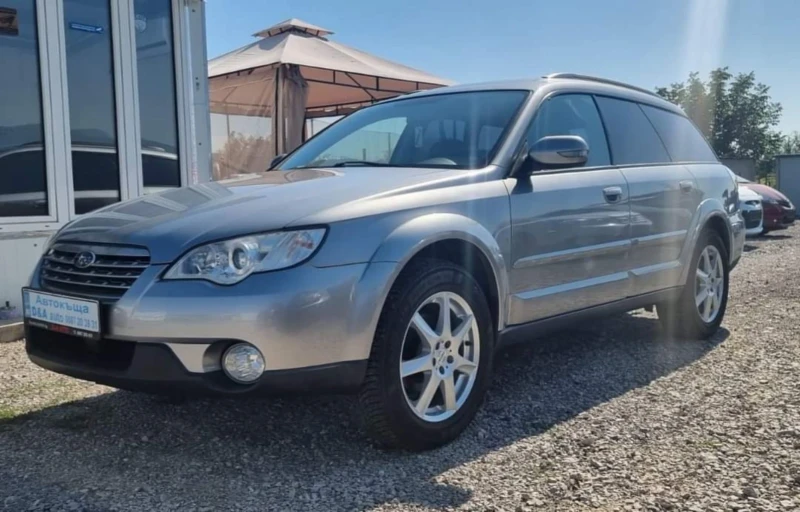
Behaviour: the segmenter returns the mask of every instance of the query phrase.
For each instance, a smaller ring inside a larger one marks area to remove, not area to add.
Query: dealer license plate
[[[101,330],[99,314],[99,302],[95,300],[80,299],[62,295],[41,292],[23,287],[23,313],[25,324],[62,333],[85,338],[96,339],[100,338]]]

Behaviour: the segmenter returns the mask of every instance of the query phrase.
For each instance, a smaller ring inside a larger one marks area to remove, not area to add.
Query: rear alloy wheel
[[[423,259],[411,263],[390,292],[383,309],[374,340],[364,384],[360,396],[367,429],[381,446],[413,450],[423,450],[438,447],[456,438],[471,422],[480,406],[489,383],[494,344],[494,331],[490,312],[483,290],[466,269],[446,261]]]
[[[703,322],[712,323],[716,318],[720,311],[722,303],[722,296],[725,290],[725,279],[723,271],[722,257],[718,249],[711,244],[702,251],[696,270],[695,285],[695,301],[698,312]]]
[[[706,230],[702,233],[696,247],[687,281],[680,295],[676,300],[657,305],[658,315],[669,335],[695,339],[704,339],[713,335],[718,329],[724,316],[728,295],[728,259],[725,247],[721,239],[715,232]]]

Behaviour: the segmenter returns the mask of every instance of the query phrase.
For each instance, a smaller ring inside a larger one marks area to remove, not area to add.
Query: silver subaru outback
[[[56,372],[120,388],[158,393],[235,395],[299,391],[360,393],[366,426],[381,444],[415,450],[432,448],[456,438],[474,418],[490,383],[494,353],[504,346],[588,317],[654,306],[668,334],[683,339],[709,337],[719,328],[727,305],[729,272],[743,255],[744,231],[734,178],[681,110],[647,91],[607,80],[559,73],[537,80],[451,87],[410,95],[364,108],[335,123],[263,173],[169,191],[109,206],[71,222],[52,238],[23,293],[28,355],[34,363]]]

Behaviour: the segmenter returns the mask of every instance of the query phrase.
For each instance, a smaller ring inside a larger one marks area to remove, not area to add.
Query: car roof
[[[410,95],[397,97],[387,101],[401,101],[408,98],[467,92],[510,90],[536,91],[543,88],[548,88],[552,92],[563,90],[610,96],[646,104],[676,113],[685,117],[685,113],[677,106],[648,90],[608,79],[590,76],[567,73],[558,73],[549,75],[536,79],[520,79],[457,85],[416,92]]]

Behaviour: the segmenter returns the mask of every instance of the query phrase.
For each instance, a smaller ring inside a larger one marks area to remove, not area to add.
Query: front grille
[[[746,229],[750,229],[758,227],[762,220],[762,210],[752,210],[750,211],[743,211],[742,213],[745,221],[745,225]]]
[[[129,289],[145,269],[149,266],[150,258],[148,251],[143,248],[62,243],[54,246],[44,257],[41,269],[41,281],[43,288],[56,292],[60,292],[109,301],[117,300]],[[76,266],[76,257],[83,253],[94,253],[94,261],[86,267]]]

